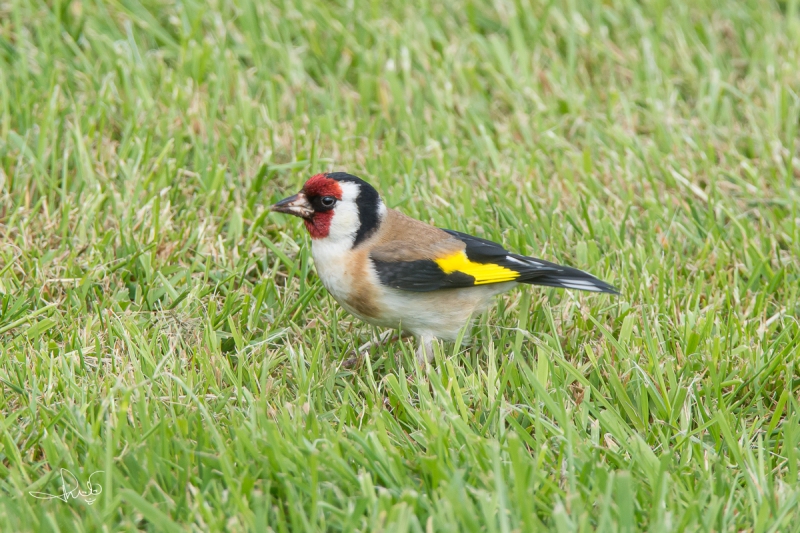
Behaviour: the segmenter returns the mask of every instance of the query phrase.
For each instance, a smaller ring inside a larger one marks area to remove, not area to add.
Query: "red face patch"
[[[328,178],[326,174],[318,174],[311,177],[305,184],[302,190],[306,196],[310,200],[316,197],[330,196],[334,197],[338,200],[342,200],[342,190],[338,182],[334,179]],[[312,239],[320,239],[328,237],[331,222],[334,215],[334,210],[329,210],[325,211],[315,211],[314,215],[309,219],[304,219],[304,223]]]
[[[303,192],[310,198],[316,196],[333,196],[338,200],[342,200],[342,190],[338,182],[334,179],[328,178],[326,174],[318,174],[313,176],[307,181],[303,187]]]
[[[333,216],[333,211],[328,211],[326,212],[319,212],[314,214],[312,218],[303,220],[306,227],[312,239],[320,239],[325,238],[329,235],[330,226]]]

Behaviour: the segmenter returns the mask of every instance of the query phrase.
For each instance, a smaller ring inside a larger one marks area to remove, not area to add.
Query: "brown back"
[[[395,209],[388,209],[387,214],[375,234],[361,245],[370,251],[370,256],[374,259],[387,262],[394,261],[409,261],[425,259],[434,259],[465,249],[465,244],[442,230],[407,216]]]

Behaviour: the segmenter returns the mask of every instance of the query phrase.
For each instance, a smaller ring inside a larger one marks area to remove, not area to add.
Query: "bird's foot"
[[[435,338],[431,336],[420,336],[419,341],[419,346],[416,352],[417,361],[422,365],[433,362],[434,357],[433,346],[432,347]]]
[[[393,330],[387,330],[376,338],[364,344],[357,349],[350,352],[349,356],[343,363],[343,367],[348,368],[353,368],[358,366],[373,347],[382,346],[408,336],[408,334],[404,332],[392,335]]]
[[[363,359],[362,353],[361,355],[352,350],[349,357],[343,361],[342,366],[347,369],[351,369],[356,367],[360,364]]]

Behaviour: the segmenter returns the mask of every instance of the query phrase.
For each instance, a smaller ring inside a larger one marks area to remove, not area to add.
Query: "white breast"
[[[337,242],[327,239],[316,239],[312,241],[312,254],[318,275],[324,286],[338,302],[347,301],[351,291],[352,277],[346,257],[349,250],[343,249]]]

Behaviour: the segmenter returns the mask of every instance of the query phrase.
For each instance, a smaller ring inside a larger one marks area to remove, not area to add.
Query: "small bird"
[[[521,283],[604,293],[620,294],[616,288],[580,270],[509,252],[497,243],[452,230],[440,229],[409,217],[394,209],[387,208],[376,190],[361,178],[342,172],[315,174],[304,185],[300,192],[271,206],[272,211],[294,215],[302,218],[311,238],[312,256],[323,285],[343,308],[360,319],[376,326],[399,329],[412,334],[419,339],[418,359],[431,361],[433,339],[454,340],[473,316],[486,308],[494,296],[509,290]]]

